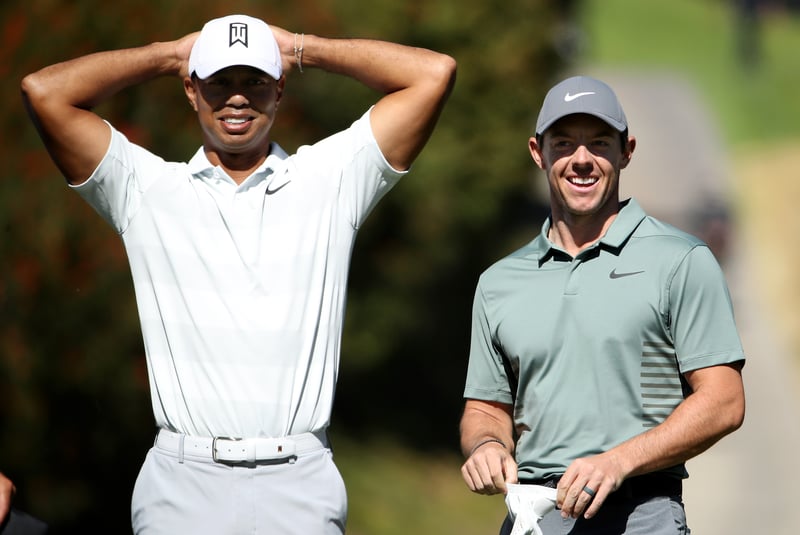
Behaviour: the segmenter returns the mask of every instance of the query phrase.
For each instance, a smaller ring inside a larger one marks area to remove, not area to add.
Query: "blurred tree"
[[[279,1],[205,1],[201,10],[193,0],[102,2],[98,0],[11,0],[0,3],[0,70],[10,82],[0,87],[0,120],[3,142],[0,149],[7,175],[0,189],[0,469],[21,483],[17,503],[49,521],[57,533],[83,532],[87,526],[113,533],[129,531],[129,499],[136,473],[154,435],[149,392],[133,292],[124,251],[118,237],[67,187],[50,161],[23,110],[18,92],[20,77],[42,66],[94,51],[170,39],[200,28],[205,20],[232,12],[247,12],[290,29],[323,35],[373,37],[442,50],[459,60],[459,80],[435,134],[410,175],[377,208],[359,237],[354,257],[340,381],[334,417],[340,433],[381,434],[421,449],[455,449],[467,352],[472,294],[478,274],[490,263],[533,237],[545,213],[531,194],[532,169],[526,147],[538,100],[560,66],[558,2],[541,0],[466,3],[455,0],[297,0],[290,11]],[[169,159],[186,160],[200,143],[199,130],[177,80],[158,80],[122,93],[97,111],[134,140]],[[310,70],[292,74],[274,137],[290,150],[346,126],[376,98],[353,81]]]
[[[460,415],[468,349],[472,298],[478,274],[490,264],[533,237],[545,213],[532,194],[533,169],[527,146],[540,98],[560,67],[552,28],[558,27],[557,2],[420,2],[407,2],[403,10],[385,18],[392,38],[448,52],[459,60],[458,82],[434,135],[409,178],[381,203],[361,232],[354,254],[341,375],[334,414],[335,426],[355,432],[387,434],[419,449],[458,448],[457,426]],[[357,24],[358,19],[346,15],[358,2],[341,2],[342,20]],[[360,21],[385,16],[379,8],[365,12],[362,6]]]

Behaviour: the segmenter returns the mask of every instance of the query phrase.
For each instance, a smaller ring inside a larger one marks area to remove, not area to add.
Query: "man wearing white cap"
[[[70,185],[120,234],[129,257],[145,346],[154,414],[159,431],[137,479],[131,508],[134,533],[328,534],[344,532],[347,506],[345,489],[330,452],[327,434],[338,369],[349,259],[356,233],[379,199],[404,175],[427,141],[454,82],[456,62],[444,54],[380,41],[332,39],[291,33],[249,16],[235,15],[209,21],[201,31],[174,41],[90,55],[44,68],[22,80],[23,97],[49,152]],[[162,76],[179,76],[201,126],[203,145],[188,162],[168,162],[130,140],[90,110],[124,88]],[[286,71],[317,68],[350,77],[385,95],[348,128],[288,155],[271,138],[270,131],[284,92]]]
[[[741,425],[745,414],[741,371],[745,358],[734,320],[731,302],[721,269],[707,246],[696,238],[649,217],[633,199],[619,200],[619,174],[630,162],[637,140],[629,135],[627,119],[612,89],[600,80],[578,75],[555,85],[545,97],[529,147],[532,158],[549,182],[550,214],[536,239],[490,267],[480,277],[474,299],[472,334],[460,441],[466,460],[461,471],[470,490],[484,494],[505,493],[509,514],[500,533],[668,535],[688,533],[681,495],[686,462]]]

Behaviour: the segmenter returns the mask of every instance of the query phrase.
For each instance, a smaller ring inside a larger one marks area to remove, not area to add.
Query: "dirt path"
[[[689,523],[695,535],[795,535],[800,529],[800,374],[796,359],[790,354],[787,334],[777,327],[784,324],[774,301],[768,301],[768,275],[754,257],[765,253],[763,243],[754,243],[759,235],[733,214],[735,180],[733,170],[710,119],[693,88],[683,80],[669,75],[615,72],[593,73],[608,82],[619,94],[638,144],[631,167],[622,174],[623,197],[634,195],[648,212],[696,234],[705,234],[719,251],[730,287],[742,340],[748,359],[744,374],[748,404],[745,426],[687,464],[690,474],[684,492]],[[782,261],[778,255],[772,262]]]
[[[748,407],[745,424],[739,431],[724,439],[709,451],[690,462],[688,466],[691,476],[686,486],[685,498],[691,527],[697,535],[750,535],[758,533],[773,535],[795,535],[800,527],[800,487],[797,482],[800,471],[800,419],[797,370],[784,341],[778,334],[770,310],[759,287],[759,278],[751,260],[746,256],[747,248],[742,246],[733,256],[727,271],[743,343],[749,360],[744,371]]]

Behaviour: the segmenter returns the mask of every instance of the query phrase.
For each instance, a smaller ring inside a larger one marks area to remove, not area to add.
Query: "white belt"
[[[206,458],[215,462],[227,464],[266,461],[291,460],[301,455],[327,448],[326,432],[306,433],[277,438],[258,438],[196,437],[159,429],[154,446],[182,457],[185,455]]]

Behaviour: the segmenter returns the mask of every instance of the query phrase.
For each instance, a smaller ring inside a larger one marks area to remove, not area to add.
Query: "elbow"
[[[445,88],[444,92],[447,96],[451,92],[456,80],[457,68],[457,61],[452,57],[445,54],[440,54],[440,59],[437,63],[437,78],[441,80],[443,85]]]
[[[44,96],[47,93],[40,78],[36,72],[32,74],[29,74],[22,79],[20,88],[21,90],[21,97],[26,108],[31,115],[35,115],[35,110],[39,107],[39,103],[44,100]]]
[[[408,82],[412,85],[416,85],[443,101],[447,99],[455,84],[457,68],[457,64],[455,59],[449,55],[437,52],[426,51],[428,55],[424,62],[419,64],[420,70]]]
[[[445,75],[447,79],[451,82],[455,80],[457,69],[457,63],[455,59],[451,56],[445,54],[441,54],[440,67],[442,71]]]
[[[37,94],[37,89],[40,85],[36,72],[32,74],[29,74],[24,77],[21,82],[21,91],[23,98],[27,101],[29,101],[33,95]]]
[[[746,411],[746,405],[743,393],[740,398],[734,402],[729,412],[728,427],[730,433],[736,431],[743,425]]]
[[[745,400],[743,392],[738,395],[731,398],[724,407],[717,411],[717,417],[718,433],[720,438],[736,431],[741,428],[744,422],[746,409],[745,408]]]
[[[695,392],[688,399],[697,394],[698,407],[703,414],[703,425],[712,436],[720,438],[739,429],[744,424],[746,402],[743,382],[741,376],[741,362],[732,365],[716,366],[691,372],[687,377]]]
[[[33,92],[36,85],[34,75],[29,74],[24,77],[21,82],[20,88],[23,101],[27,106],[30,101],[30,97]]]
[[[734,389],[732,389],[730,400],[728,406],[728,412],[729,416],[728,421],[730,432],[736,431],[743,425],[746,412],[746,398],[744,385],[741,379],[741,367],[738,368],[739,379]]]

